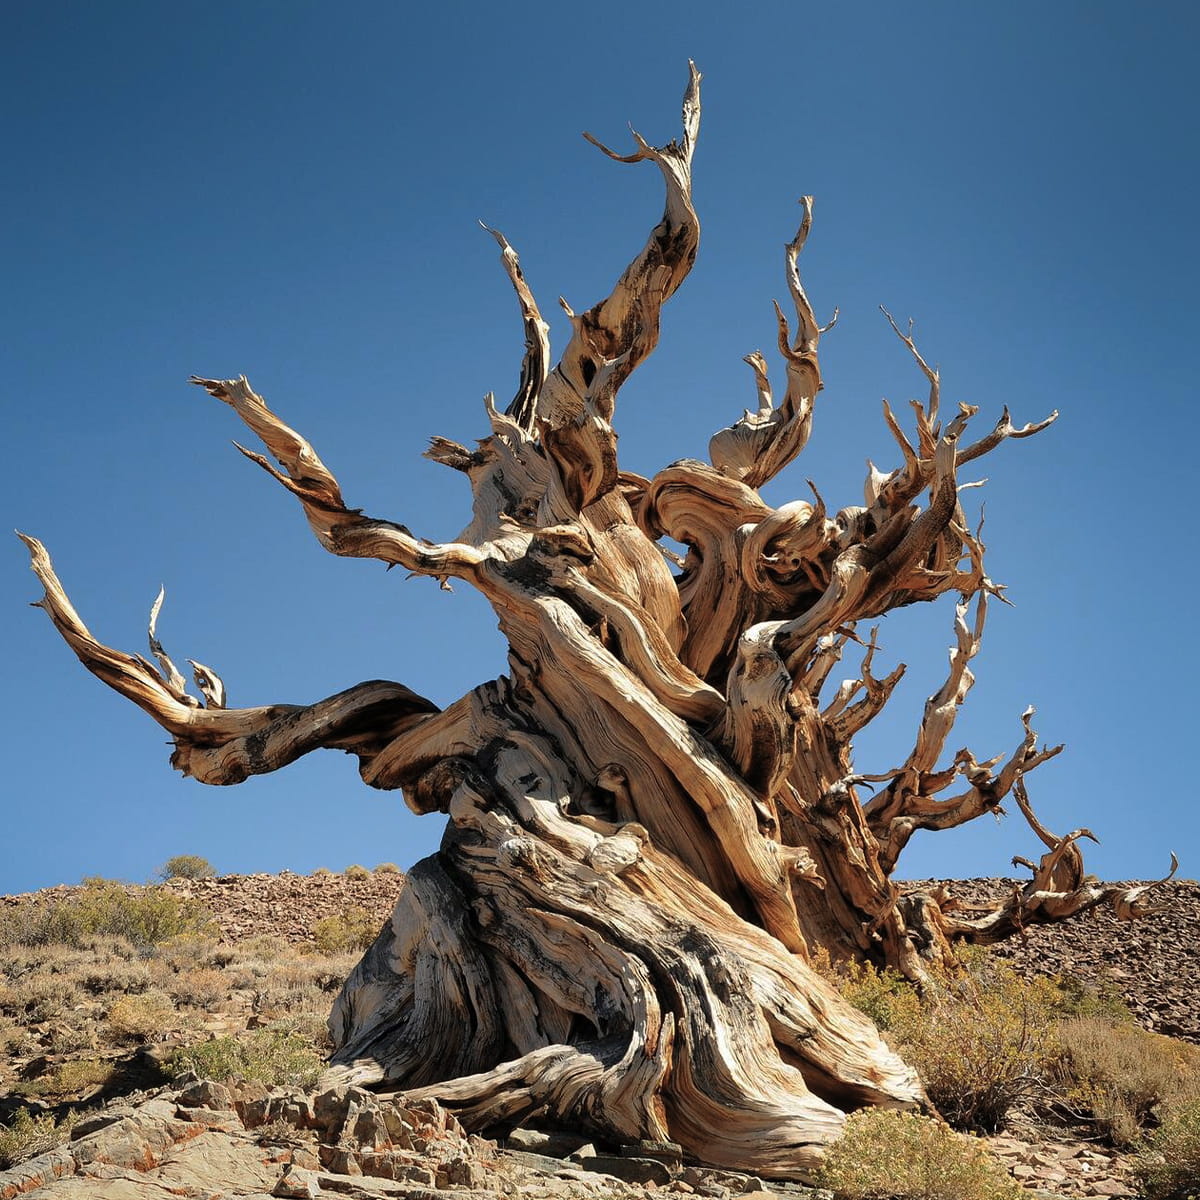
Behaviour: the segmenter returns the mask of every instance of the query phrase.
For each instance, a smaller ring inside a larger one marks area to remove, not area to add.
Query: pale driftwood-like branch
[[[338,483],[306,440],[279,419],[250,387],[245,377],[222,381],[193,377],[191,381],[228,405],[261,440],[284,470],[281,474],[264,456],[236,444],[238,449],[300,499],[311,529],[324,547],[337,555],[372,558],[403,567],[414,573],[434,576],[469,575],[485,555],[478,548],[461,544],[435,545],[414,537],[403,525],[364,517],[360,511],[346,508]]]
[[[316,748],[332,748],[357,753],[364,762],[418,719],[437,711],[436,706],[400,684],[381,681],[366,682],[312,706],[276,705],[238,709],[224,709],[224,687],[218,678],[200,664],[192,664],[210,707],[201,709],[193,697],[176,695],[181,688],[168,682],[145,658],[115,650],[96,640],[76,612],[59,580],[43,544],[35,538],[19,534],[31,554],[31,566],[43,586],[45,595],[36,605],[45,611],[77,658],[94,675],[140,707],[173,736],[176,748],[171,760],[176,769],[207,784],[234,784],[252,775],[274,771]],[[151,639],[160,604],[161,595],[152,612]]]
[[[161,587],[151,608],[148,625],[148,640],[151,654],[158,662],[162,670],[162,680],[167,689],[176,700],[189,706],[195,706],[198,702],[186,692],[186,680],[167,654],[156,633],[157,622],[165,596],[165,585]],[[23,537],[28,546],[29,541]]]
[[[960,750],[951,769],[938,773],[931,768],[934,760],[923,757],[930,739],[919,736],[916,750],[886,790],[865,806],[864,811],[872,831],[879,841],[881,858],[890,872],[913,833],[919,829],[938,830],[954,829],[988,812],[996,812],[1001,802],[1026,774],[1062,752],[1064,745],[1038,747],[1032,720],[1035,711],[1030,707],[1021,715],[1025,733],[1021,743],[997,773],[992,770],[998,760],[979,763],[967,749]],[[962,774],[970,786],[964,792],[942,800],[933,798]],[[934,726],[948,719],[948,711],[934,703],[926,712],[933,716]],[[928,761],[930,766],[923,770],[916,764]]]
[[[979,944],[992,944],[1034,925],[1061,922],[1104,904],[1111,905],[1118,916],[1127,919],[1150,915],[1154,910],[1144,899],[1155,888],[1171,880],[1179,866],[1174,853],[1169,874],[1157,882],[1132,888],[1119,884],[1104,884],[1085,874],[1083,858],[1077,842],[1084,837],[1096,840],[1090,830],[1080,829],[1059,838],[1049,832],[1034,815],[1022,778],[1017,778],[1012,792],[1024,817],[1048,849],[1036,866],[1020,859],[1013,862],[1030,866],[1034,876],[1028,884],[980,909],[943,905],[943,918],[949,935]]]
[[[546,522],[566,520],[600,499],[616,486],[618,475],[615,438],[611,426],[617,392],[632,372],[654,350],[659,338],[661,308],[682,283],[694,262],[699,240],[699,224],[691,197],[691,167],[700,122],[700,74],[693,63],[682,104],[682,139],[655,148],[634,132],[637,149],[632,155],[617,155],[587,133],[586,138],[618,162],[652,161],[659,167],[666,185],[666,212],[640,252],[622,274],[608,297],[577,317],[563,301],[573,332],[560,360],[541,389],[536,414],[543,445],[559,469],[561,489],[553,488],[547,497]]]
[[[775,308],[778,330],[778,347],[786,363],[787,385],[783,402],[775,409],[764,359],[758,351],[746,358],[755,375],[759,399],[758,411],[747,411],[738,422],[714,435],[709,444],[709,459],[720,472],[756,488],[775,476],[802,451],[810,436],[816,395],[822,386],[817,351],[820,335],[837,323],[837,309],[827,326],[820,327],[799,277],[799,257],[811,229],[813,197],[807,195],[800,200],[805,213],[797,233],[785,248],[785,271],[795,310],[797,327],[794,342],[791,337],[788,320],[777,302]]]
[[[502,252],[501,261],[517,295],[522,314],[525,338],[525,349],[517,392],[505,411],[526,433],[533,433],[537,401],[550,369],[549,327],[542,317],[532,293],[521,269],[518,256],[502,233],[481,223],[482,227],[495,239]]]

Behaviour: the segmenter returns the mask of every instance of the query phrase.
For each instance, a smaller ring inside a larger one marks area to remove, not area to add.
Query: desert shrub
[[[237,950],[240,958],[244,960],[254,959],[264,961],[287,959],[293,955],[293,949],[286,939],[276,934],[260,934],[237,943]]]
[[[226,972],[218,969],[201,967],[194,970],[180,972],[167,985],[166,989],[177,1002],[208,1011],[214,1010],[228,997],[230,989],[230,977]]]
[[[234,956],[229,948],[220,946],[213,926],[196,931],[182,933],[171,937],[154,947],[153,959],[173,972],[182,972],[200,968],[220,967],[231,961]]]
[[[1023,1191],[989,1155],[980,1143],[963,1136],[930,1119],[888,1110],[868,1109],[849,1116],[843,1137],[832,1145],[818,1174],[818,1184],[833,1191],[837,1200],[1020,1200]]]
[[[55,1069],[52,1076],[52,1087],[56,1093],[76,1093],[108,1082],[114,1073],[114,1063],[95,1058],[66,1061]]]
[[[1114,1145],[1124,1148],[1134,1145],[1160,1109],[1200,1099],[1200,1050],[1186,1043],[1130,1026],[1091,1017],[1080,1017],[1061,1022],[1055,1029],[1055,1045],[1048,1064],[1052,1094],[1073,1116],[1089,1119]]]
[[[43,1153],[62,1143],[68,1137],[73,1118],[67,1118],[59,1122],[50,1114],[35,1116],[24,1108],[17,1111],[9,1125],[0,1124],[0,1170],[6,1169],[27,1159]]]
[[[176,1011],[170,997],[161,991],[152,990],[138,995],[123,995],[114,1001],[107,1014],[108,1025],[122,1038],[143,1038],[168,1030]]]
[[[1133,1161],[1132,1172],[1141,1186],[1140,1194],[1146,1200],[1196,1200],[1200,1195],[1200,1097],[1167,1109],[1160,1126],[1149,1138]]]
[[[987,980],[972,976],[935,990],[923,1003],[919,1022],[896,1029],[902,1052],[918,1070],[930,1099],[954,1128],[993,1133],[1003,1127],[1011,1105],[1039,1087],[1042,1080],[1052,1021],[1037,989],[1028,989],[1013,971],[998,967],[989,972]]]
[[[331,876],[333,873],[328,867],[317,867],[312,873],[313,876]]]
[[[178,855],[169,858],[159,871],[159,878],[166,880],[178,878],[192,880],[212,878],[216,875],[215,869],[207,859],[197,855]]]
[[[153,980],[151,972],[143,962],[109,961],[92,963],[83,968],[80,974],[80,982],[85,989],[95,995],[115,993],[143,993],[151,987]]]
[[[94,1025],[88,1021],[51,1026],[43,1042],[51,1052],[57,1055],[68,1054],[81,1050],[94,1050],[96,1046],[96,1033]]]
[[[397,864],[388,862],[377,864],[374,868],[375,874],[400,874],[400,869]]]
[[[293,1023],[304,1020],[320,1031],[317,1039],[323,1044],[325,1040],[324,1027],[329,1008],[329,992],[339,988],[352,967],[359,951],[335,957],[309,954],[272,964],[273,969],[254,982],[253,1008],[259,1018],[268,1020],[286,1017]]]
[[[217,1037],[206,1042],[179,1050],[170,1059],[169,1068],[176,1077],[190,1071],[202,1078],[223,1082],[239,1078],[263,1083],[268,1086],[311,1086],[324,1068],[324,1061],[312,1045],[291,1026],[281,1022],[272,1024],[237,1037],[231,1036]]]
[[[0,1018],[0,1054],[7,1054],[17,1056],[32,1053],[36,1045],[36,1039],[32,1032],[25,1026],[16,1022],[13,1018],[5,1016]]]
[[[377,937],[381,923],[379,919],[360,907],[345,908],[341,913],[323,918],[313,925],[312,932],[318,950],[328,954],[367,949]]]
[[[873,1020],[881,1031],[897,1031],[916,1027],[921,1018],[921,1001],[914,987],[897,972],[891,969],[878,969],[870,965],[849,961],[834,965],[830,962],[827,951],[821,949],[814,960],[814,968],[833,982],[843,997]]]
[[[364,880],[370,878],[370,872],[364,867],[358,864],[352,864],[345,869],[344,874],[348,879],[355,880]]]
[[[857,963],[817,964],[847,999],[876,1022],[889,1042],[918,1070],[929,1097],[949,1123],[957,1128],[991,1133],[1003,1127],[1010,1106],[1040,1085],[1050,1028],[1055,1018],[1049,982],[1027,984],[1011,969],[986,953],[971,950],[964,958],[965,972],[935,977],[922,997],[899,973]]]
[[[207,915],[199,904],[158,887],[133,890],[113,881],[89,879],[79,891],[65,897],[52,899],[41,898],[7,908],[0,915],[0,947],[55,945],[84,947],[99,936],[123,938],[136,946],[153,946],[179,934],[198,931],[208,923]]]
[[[80,1001],[81,997],[78,987],[73,981],[60,975],[29,975],[0,988],[0,1009],[29,1021],[46,1021],[62,1015]]]

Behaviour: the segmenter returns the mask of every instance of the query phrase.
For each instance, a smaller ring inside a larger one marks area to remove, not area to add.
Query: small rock
[[[317,1175],[310,1171],[290,1165],[276,1184],[272,1194],[277,1197],[293,1198],[293,1200],[316,1200],[320,1193],[320,1187]]]
[[[565,1158],[578,1151],[589,1142],[585,1135],[562,1132],[546,1132],[539,1130],[521,1128],[512,1131],[506,1139],[506,1144],[511,1148],[557,1158]]]
[[[1087,1194],[1092,1196],[1109,1197],[1124,1197],[1134,1195],[1129,1185],[1118,1180],[1110,1178],[1101,1178],[1087,1181]]]
[[[666,1185],[671,1181],[672,1175],[667,1166],[657,1159],[603,1155],[597,1155],[585,1161],[588,1170],[610,1175],[629,1183]]]
[[[646,1140],[641,1140],[621,1146],[619,1152],[622,1156],[653,1159],[660,1161],[677,1170],[682,1164],[682,1147],[674,1142],[661,1142]]]
[[[229,1089],[222,1084],[209,1080],[202,1080],[180,1091],[177,1102],[181,1107],[192,1108],[204,1108],[225,1111],[234,1109],[234,1099]]]
[[[176,1110],[176,1115],[181,1120],[203,1125],[207,1128],[230,1132],[243,1130],[242,1120],[234,1110],[222,1111],[202,1107],[190,1108],[181,1105]]]

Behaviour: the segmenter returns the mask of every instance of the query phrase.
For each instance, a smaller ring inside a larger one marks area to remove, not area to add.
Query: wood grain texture
[[[474,496],[471,520],[457,540],[439,545],[351,507],[312,446],[242,380],[193,380],[232,409],[268,452],[243,451],[295,495],[325,549],[473,585],[490,601],[509,646],[509,671],[442,711],[397,682],[371,681],[310,705],[229,708],[217,673],[196,663],[196,698],[155,634],[161,595],[150,616],[151,660],[105,647],[82,624],[39,541],[26,537],[49,617],[86,668],[150,714],[174,738],[173,766],[205,783],[233,784],[325,747],[354,753],[370,786],[400,790],[412,810],[449,816],[441,851],[414,867],[390,922],[347,981],[332,1013],[333,1077],[438,1100],[476,1130],[539,1122],[583,1126],[614,1140],[675,1140],[700,1160],[772,1176],[803,1176],[855,1106],[924,1106],[918,1077],[809,964],[813,950],[894,967],[916,982],[952,959],[955,940],[987,942],[1109,902],[1125,917],[1147,912],[1147,890],[1103,885],[1084,875],[1078,831],[1057,838],[1036,820],[1025,777],[1062,748],[1039,746],[1028,711],[1019,745],[1007,760],[980,761],[966,748],[944,758],[997,588],[960,502],[959,466],[1052,422],[1015,427],[1008,413],[974,443],[965,436],[977,410],[962,404],[944,421],[939,382],[908,333],[891,324],[931,388],[909,434],[884,404],[901,462],[889,472],[870,465],[863,503],[831,511],[818,494],[773,509],[757,491],[804,450],[821,386],[820,327],[801,281],[800,257],[814,220],[810,196],[783,259],[792,315],[777,307],[777,335],[787,383],[777,405],[764,356],[750,354],[758,405],[712,438],[709,463],[676,461],[648,480],[619,470],[614,425],[618,389],[658,342],[663,307],[689,273],[699,240],[690,176],[700,121],[700,73],[690,68],[679,140],[610,157],[657,166],[665,182],[665,213],[607,297],[570,320],[571,338],[553,367],[548,329],[508,240],[494,231],[526,331],[519,390],[503,413],[487,398],[490,433],[475,450],[435,437],[428,456],[466,474]],[[855,771],[851,739],[885,709],[904,667],[874,675],[875,637],[864,624],[895,607],[956,595],[949,672],[918,721],[911,753],[895,770],[869,780]],[[947,829],[996,810],[1010,794],[1046,849],[1025,888],[967,910],[947,890],[903,896],[890,879],[914,831]],[[852,646],[862,647],[861,665],[842,681],[832,674]],[[659,544],[664,537],[688,547],[681,561]]]

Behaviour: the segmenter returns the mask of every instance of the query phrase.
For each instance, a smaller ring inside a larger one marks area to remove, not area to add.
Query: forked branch
[[[201,664],[193,664],[210,705],[206,708],[182,691],[182,675],[168,667],[165,678],[146,658],[116,650],[96,640],[71,603],[40,540],[19,533],[31,556],[31,566],[44,588],[43,598],[34,604],[45,611],[65,641],[88,671],[144,710],[173,737],[176,747],[171,762],[184,774],[208,784],[237,784],[251,775],[271,772],[318,748],[338,749],[357,754],[364,768],[392,740],[437,710],[437,706],[400,684],[386,681],[368,681],[311,706],[277,705],[236,709],[224,709],[224,685]],[[157,644],[154,628],[161,604],[161,594],[153,609],[150,638]]]
[[[442,578],[449,576],[468,578],[487,554],[478,548],[456,543],[438,545],[416,538],[405,526],[363,516],[360,510],[346,508],[338,482],[307,441],[274,414],[263,399],[251,389],[245,377],[232,380],[216,380],[192,377],[191,381],[231,407],[253,433],[258,435],[283,469],[278,471],[264,456],[235,443],[238,450],[269,473],[300,500],[311,528],[322,545],[336,555],[377,559],[389,564],[402,566],[414,573]]]

